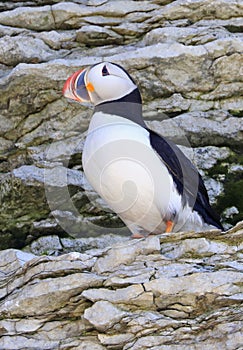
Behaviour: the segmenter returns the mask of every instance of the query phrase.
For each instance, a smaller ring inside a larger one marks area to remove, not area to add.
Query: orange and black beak
[[[72,100],[79,102],[79,103],[90,102],[90,98],[89,91],[91,92],[91,88],[88,83],[88,87],[86,86],[85,77],[88,70],[89,69],[84,69],[76,72],[71,75],[66,81],[63,88],[62,92],[65,97]]]

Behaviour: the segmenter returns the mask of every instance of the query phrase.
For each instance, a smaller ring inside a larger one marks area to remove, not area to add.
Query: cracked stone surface
[[[119,234],[121,241],[127,233],[119,220],[93,191],[83,176],[81,158],[84,140],[92,110],[68,102],[61,94],[64,81],[76,70],[103,60],[109,60],[124,66],[138,83],[144,102],[143,111],[148,126],[189,149],[206,182],[211,201],[222,215],[226,230],[242,219],[242,202],[238,196],[242,191],[242,181],[240,176],[242,135],[243,126],[241,117],[242,111],[242,2],[235,0],[159,0],[145,1],[89,0],[60,1],[56,0],[0,1],[0,192],[0,249],[28,247],[35,254],[58,252],[64,253],[73,249],[83,251],[88,248],[104,247],[104,239],[97,244],[88,242],[89,238],[109,233],[110,237]],[[58,241],[60,236],[61,242],[54,244],[53,236]],[[232,206],[235,210],[227,214]]]
[[[84,253],[73,252],[59,256],[39,256],[13,249],[0,251],[0,348],[5,350],[76,349],[128,349],[183,350],[223,349],[232,350],[241,349],[243,345],[242,329],[243,315],[243,276],[242,272],[243,266],[242,254],[243,250],[243,221],[225,233],[216,230],[200,233],[186,232],[164,234],[154,237],[117,243],[105,248],[88,250]],[[123,259],[126,250],[128,258]]]

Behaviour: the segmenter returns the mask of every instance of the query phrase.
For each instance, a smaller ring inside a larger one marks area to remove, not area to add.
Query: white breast
[[[122,117],[109,115],[99,112],[95,113],[91,121],[83,152],[83,164],[86,177],[92,186],[107,203],[122,219],[128,226],[133,231],[139,228],[148,232],[163,232],[165,225],[163,221],[164,217],[168,216],[174,211],[178,211],[181,204],[180,196],[174,188],[172,178],[159,158],[150,145],[148,131],[137,124]]]

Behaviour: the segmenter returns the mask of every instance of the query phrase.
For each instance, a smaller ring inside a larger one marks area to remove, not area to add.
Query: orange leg
[[[138,233],[133,233],[135,234],[132,234],[131,238],[134,239],[144,238],[146,237]]]
[[[174,223],[172,221],[168,220],[166,223],[166,228],[165,232],[168,233],[170,233],[172,230],[174,226]]]

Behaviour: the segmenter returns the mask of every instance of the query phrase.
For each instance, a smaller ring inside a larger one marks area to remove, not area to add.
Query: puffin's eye
[[[110,75],[110,74],[107,69],[106,65],[104,65],[102,69],[102,76],[105,76]]]

